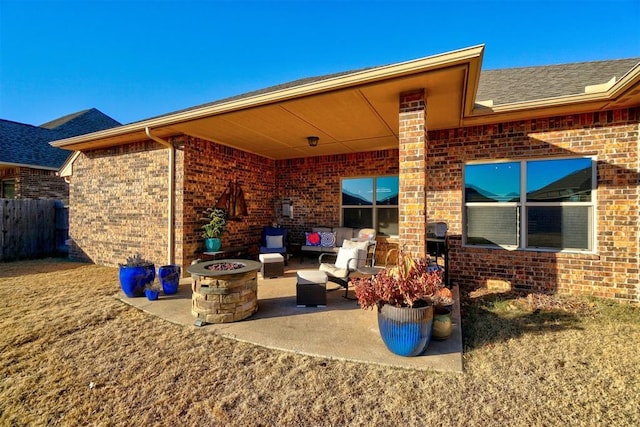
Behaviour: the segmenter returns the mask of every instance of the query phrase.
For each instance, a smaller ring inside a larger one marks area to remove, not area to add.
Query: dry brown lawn
[[[279,425],[290,426],[339,425],[422,425],[621,426],[640,425],[640,315],[638,307],[558,298],[524,298],[520,295],[483,292],[463,293],[464,374],[418,372],[308,357],[258,347],[222,338],[197,328],[174,325],[124,304],[113,297],[118,290],[117,269],[55,260],[43,260],[0,264],[0,425],[167,425]]]

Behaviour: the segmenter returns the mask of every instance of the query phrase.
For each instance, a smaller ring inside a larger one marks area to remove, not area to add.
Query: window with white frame
[[[560,158],[556,159],[546,159],[467,164],[464,170],[464,183],[465,219],[464,236],[466,245],[497,246],[513,249],[523,249],[569,251],[594,251],[594,229],[596,174],[595,160],[591,158]]]
[[[381,176],[375,177],[342,178],[341,183],[341,201],[342,223],[344,227],[363,228],[375,228],[380,235],[398,235],[398,205],[399,183],[398,176]]]

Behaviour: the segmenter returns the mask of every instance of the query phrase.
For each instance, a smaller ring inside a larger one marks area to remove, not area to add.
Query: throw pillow
[[[334,232],[322,232],[320,233],[321,237],[321,246],[324,247],[333,247],[335,246],[336,238],[336,233]]]
[[[345,247],[339,249],[335,265],[338,268],[355,270],[357,267],[358,258],[357,260],[358,253],[357,255],[358,248],[343,248]]]
[[[353,248],[357,250],[357,267],[365,267],[367,259],[367,254],[369,243],[368,241],[356,242],[348,240],[344,240],[342,248]]]
[[[283,236],[281,235],[267,235],[266,238],[266,247],[269,248],[282,248],[283,246]]]
[[[305,232],[306,241],[305,244],[307,246],[320,246],[321,244],[321,236],[319,232]]]

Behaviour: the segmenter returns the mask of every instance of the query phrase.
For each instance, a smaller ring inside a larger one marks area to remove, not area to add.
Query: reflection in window
[[[465,170],[465,242],[469,245],[510,246],[517,248],[587,251],[593,250],[594,220],[595,161],[590,158],[572,158],[568,159],[552,159],[466,165]]]
[[[592,159],[564,159],[562,160],[551,160],[532,161],[527,163],[527,201],[548,202],[558,202],[562,201],[575,202],[591,202],[591,191],[593,187],[592,178]]]
[[[342,179],[341,199],[342,203],[342,223],[344,227],[363,228],[375,228],[379,234],[398,235],[398,208],[399,180],[397,176],[385,176],[383,177],[348,178]]]
[[[380,177],[376,179],[376,205],[389,205],[398,206],[399,179],[396,175],[395,177]]]
[[[342,205],[354,206],[363,205],[373,205],[373,178],[356,178],[354,179],[344,179],[342,183]]]
[[[520,195],[520,163],[512,162],[504,163],[469,165],[465,168],[465,197],[467,202],[515,202],[519,201]]]

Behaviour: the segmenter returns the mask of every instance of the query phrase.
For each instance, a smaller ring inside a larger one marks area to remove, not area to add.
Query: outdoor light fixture
[[[315,136],[308,136],[307,138],[309,146],[312,147],[314,147],[318,145],[319,137]]]

